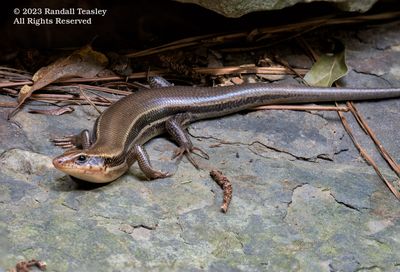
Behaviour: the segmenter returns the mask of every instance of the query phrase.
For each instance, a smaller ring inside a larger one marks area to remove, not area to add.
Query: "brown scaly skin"
[[[294,87],[282,87],[268,84],[259,83],[222,87],[181,87],[175,86],[139,91],[119,100],[102,113],[96,121],[91,135],[85,130],[79,135],[54,140],[55,144],[64,147],[75,147],[53,160],[54,167],[70,175],[93,183],[104,183],[112,181],[124,174],[134,162],[138,161],[139,167],[149,179],[163,178],[171,174],[153,169],[143,144],[157,135],[168,132],[179,145],[176,155],[186,154],[191,162],[196,166],[194,160],[190,157],[190,153],[197,149],[193,146],[184,128],[189,124],[197,120],[223,116],[259,105],[337,101],[382,99],[400,97],[400,88],[386,89],[361,89]]]

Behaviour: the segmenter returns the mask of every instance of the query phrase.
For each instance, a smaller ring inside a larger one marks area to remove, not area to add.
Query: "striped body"
[[[349,89],[327,88],[293,87],[282,87],[269,84],[258,83],[223,87],[170,87],[139,91],[119,100],[102,113],[96,121],[93,131],[93,145],[82,151],[88,156],[96,156],[104,159],[107,168],[118,167],[118,176],[122,175],[130,165],[120,166],[127,163],[126,156],[135,145],[142,145],[155,136],[165,132],[165,122],[179,114],[190,114],[191,118],[181,125],[185,126],[189,123],[198,120],[222,116],[260,105],[319,102],[353,100],[364,100],[400,97],[400,89]]]

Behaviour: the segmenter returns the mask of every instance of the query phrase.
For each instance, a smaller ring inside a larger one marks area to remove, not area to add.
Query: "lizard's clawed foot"
[[[172,176],[172,174],[168,172],[158,171],[153,171],[150,173],[145,173],[146,177],[150,180],[154,179],[165,178]]]
[[[49,140],[56,146],[63,148],[63,149],[74,148],[76,147],[75,140],[75,135],[70,135],[66,136],[58,138],[53,138]]]
[[[179,160],[184,154],[196,169],[199,169],[199,167],[197,163],[191,155],[192,153],[203,158],[208,160],[209,158],[208,154],[201,149],[197,147],[193,147],[189,148],[190,147],[178,147],[174,152],[172,159],[178,158]],[[195,151],[199,151],[199,153],[193,152]]]
[[[90,134],[88,130],[85,129],[80,133],[76,135],[68,135],[63,137],[50,139],[51,143],[52,141],[55,146],[58,146],[65,149],[70,148],[86,149],[90,147],[92,143],[92,139]]]

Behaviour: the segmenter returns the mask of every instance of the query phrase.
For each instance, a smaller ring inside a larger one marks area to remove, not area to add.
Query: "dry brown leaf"
[[[90,45],[88,45],[74,52],[66,58],[62,58],[47,66],[40,69],[34,74],[32,79],[34,83],[32,86],[24,85],[19,92],[18,100],[19,104],[18,107],[22,105],[26,99],[30,97],[33,92],[42,88],[58,80],[73,77],[91,78],[95,76],[107,66],[108,60],[106,56],[100,52],[94,51]]]

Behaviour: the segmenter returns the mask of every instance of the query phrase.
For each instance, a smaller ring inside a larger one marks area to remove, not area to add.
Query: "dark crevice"
[[[251,146],[255,144],[259,144],[268,149],[274,151],[278,153],[282,153],[290,156],[296,159],[297,160],[303,161],[316,163],[318,159],[325,160],[330,160],[323,156],[326,154],[320,154],[314,157],[305,157],[299,156],[289,152],[289,151],[282,150],[278,148],[271,146],[265,144],[259,141],[255,141],[249,144],[243,144],[246,145]],[[255,154],[261,156],[258,154],[250,149],[251,152]]]
[[[343,148],[345,149],[341,149],[339,150],[334,152],[334,154],[335,156],[341,154],[341,153],[349,151],[349,149],[347,148]]]
[[[380,79],[384,81],[389,85],[387,86],[394,87],[392,83],[383,77],[381,76],[383,75],[378,75],[371,72],[366,72],[360,71],[354,68],[352,70],[356,73],[369,76],[375,77]]]
[[[317,163],[319,159],[320,160],[329,161],[333,161],[333,159],[326,154],[319,154],[313,157],[305,157],[296,155],[288,151],[280,149],[279,148],[267,145],[259,141],[255,141],[250,143],[245,143],[237,141],[235,142],[224,141],[224,140],[211,136],[196,136],[190,133],[189,133],[193,138],[202,139],[211,139],[216,141],[221,145],[237,145],[252,146],[256,144],[258,144],[264,147],[269,150],[271,150],[278,153],[282,153],[290,156],[297,160],[308,162]],[[258,156],[264,157],[253,150],[249,149],[252,153]]]
[[[302,183],[298,184],[292,188],[291,187],[291,191],[292,193],[291,198],[289,202],[283,202],[286,203],[287,207],[285,212],[282,218],[282,220],[285,220],[287,216],[288,212],[288,210],[290,207],[293,201],[293,195],[295,191],[296,190],[306,185],[308,185],[308,183],[306,182],[304,183]]]
[[[141,228],[143,228],[149,230],[155,230],[157,226],[158,225],[152,226],[151,226],[143,224],[140,224],[136,225],[131,225],[134,229]]]
[[[373,266],[364,267],[360,267],[355,270],[355,271],[359,271],[372,270],[378,269],[383,271],[386,270],[382,267],[375,265],[371,265]]]
[[[69,209],[70,209],[76,212],[78,211],[78,209],[71,206],[70,206],[64,202],[62,202],[61,205],[68,208]]]
[[[346,203],[342,201],[337,200],[335,196],[331,193],[330,194],[335,201],[337,203],[346,207],[347,208],[354,210],[358,212],[360,212],[360,209],[348,203]]]
[[[329,161],[333,162],[333,158],[331,157],[327,154],[320,154],[315,157],[318,159],[320,159],[325,161]]]

